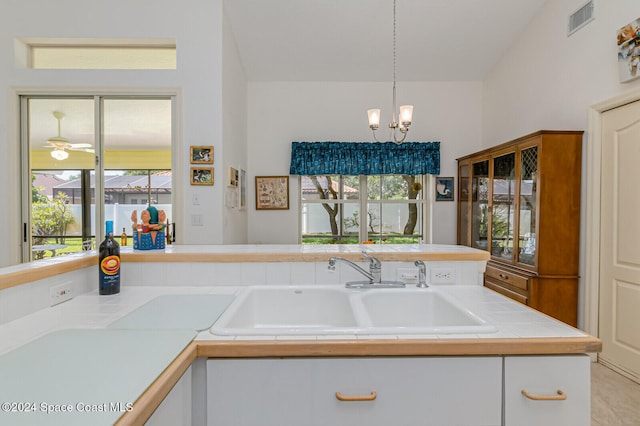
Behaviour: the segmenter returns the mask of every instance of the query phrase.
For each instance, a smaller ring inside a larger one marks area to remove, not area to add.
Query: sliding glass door
[[[118,236],[123,230],[130,235],[132,224],[132,212],[152,205],[166,212],[168,221],[172,219],[172,97],[106,97],[102,96],[60,97],[25,96],[21,100],[23,171],[23,261],[36,260],[95,248],[105,220],[113,220]]]

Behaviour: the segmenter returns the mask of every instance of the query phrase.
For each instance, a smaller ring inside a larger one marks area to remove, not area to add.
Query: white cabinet
[[[172,389],[145,424],[147,426],[165,426],[193,424],[192,419],[192,369],[190,367]]]
[[[409,357],[403,358],[301,358],[279,359],[212,359],[207,361],[207,419],[209,425],[232,426],[301,426],[350,425],[365,424],[369,426],[387,425],[500,425],[502,405],[502,357]],[[340,401],[337,392],[344,398],[356,401]]]
[[[539,356],[505,357],[505,397],[505,426],[582,426],[590,424],[590,358],[586,355],[574,356]]]

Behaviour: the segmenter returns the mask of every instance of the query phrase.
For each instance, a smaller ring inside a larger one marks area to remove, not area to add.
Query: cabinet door
[[[386,426],[393,425],[501,425],[502,360],[498,357],[450,357],[446,358],[321,358],[209,360],[207,367],[207,416],[209,425],[295,426],[356,425]],[[355,400],[340,401],[336,396],[337,391],[343,398]]]
[[[512,152],[493,158],[492,219],[491,227],[492,247],[491,251],[492,255],[509,261],[513,260],[513,254],[514,218],[515,197],[516,183],[514,179],[515,167],[515,152]]]
[[[521,171],[519,208],[518,235],[518,262],[531,266],[535,266],[536,255],[537,209],[537,184],[538,162],[538,145],[521,150],[520,154],[521,162]]]
[[[470,178],[469,164],[460,164],[458,173],[459,179],[458,214],[458,244],[466,246],[470,246],[471,244],[469,239],[470,219],[469,220],[470,213],[469,204],[471,199]]]
[[[489,207],[489,159],[472,163],[472,202],[471,206],[472,224],[472,247],[488,251],[489,247],[488,243],[489,221],[490,216]]]
[[[505,426],[582,426],[590,424],[590,358],[586,355],[573,356],[508,357],[505,357]]]

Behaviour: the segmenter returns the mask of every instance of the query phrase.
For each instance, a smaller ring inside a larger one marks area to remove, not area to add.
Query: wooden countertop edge
[[[293,340],[267,341],[192,341],[136,401],[131,412],[126,413],[116,422],[116,426],[124,426],[144,424],[150,417],[197,357],[216,358],[294,357],[380,356],[473,356],[534,355],[564,355],[600,352],[602,348],[602,341],[592,336],[571,338],[522,338],[440,339],[419,339],[395,340],[387,339],[353,340],[300,341]]]
[[[124,414],[114,425],[121,426],[140,425],[145,423],[151,416],[176,384],[191,365],[196,358],[197,348],[197,343],[193,340],[135,402],[131,411]]]
[[[74,271],[80,269],[97,265],[97,255],[93,254],[73,259],[65,259],[56,263],[43,263],[33,262],[34,267],[21,270],[0,275],[1,281],[0,286],[0,290],[6,289],[31,282]]]
[[[571,354],[599,352],[603,344],[599,339],[589,336],[572,338],[531,338],[425,339],[408,339],[334,340],[312,341],[299,340],[257,341],[199,341],[197,347],[197,356],[214,358],[291,356],[297,357],[366,356],[459,356],[472,355]]]

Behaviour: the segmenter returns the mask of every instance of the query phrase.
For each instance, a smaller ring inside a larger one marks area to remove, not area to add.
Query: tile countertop
[[[219,343],[228,346],[231,342],[258,341],[274,343],[293,340],[319,344],[331,341],[357,342],[377,340],[388,346],[394,342],[425,343],[456,341],[471,346],[481,343],[495,343],[501,341],[516,345],[518,341],[537,342],[580,342],[577,352],[594,352],[599,350],[599,341],[585,333],[480,286],[440,286],[439,289],[458,300],[464,306],[496,327],[497,333],[395,336],[391,335],[329,336],[215,336],[207,330],[199,332],[195,340],[204,345]],[[99,296],[96,291],[82,295],[56,306],[42,310],[0,326],[0,355],[51,332],[66,329],[102,329],[160,295],[199,294],[235,295],[245,286],[190,287],[124,287],[119,295]],[[558,348],[558,353],[569,351],[575,354],[575,349]],[[426,346],[421,349],[427,356],[429,350]],[[535,347],[527,347],[529,351],[535,354]],[[546,347],[541,353],[553,353]],[[493,353],[502,354],[505,348]],[[492,353],[490,347],[484,353]],[[205,356],[215,356],[208,352]]]
[[[528,354],[535,355],[598,352],[601,348],[601,342],[595,338],[482,287],[476,286],[441,286],[442,291],[457,299],[460,303],[495,326],[498,331],[494,333],[471,335],[353,336],[296,336],[226,337],[212,335],[208,329],[198,333],[193,341],[175,360],[171,362],[158,378],[135,402],[136,409],[117,420],[119,425],[137,424],[146,421],[193,360],[197,357],[335,356],[439,356]],[[0,356],[60,330],[109,330],[108,326],[160,295],[234,295],[244,287],[235,286],[221,287],[123,287],[118,295],[100,296],[95,291],[0,326]]]

